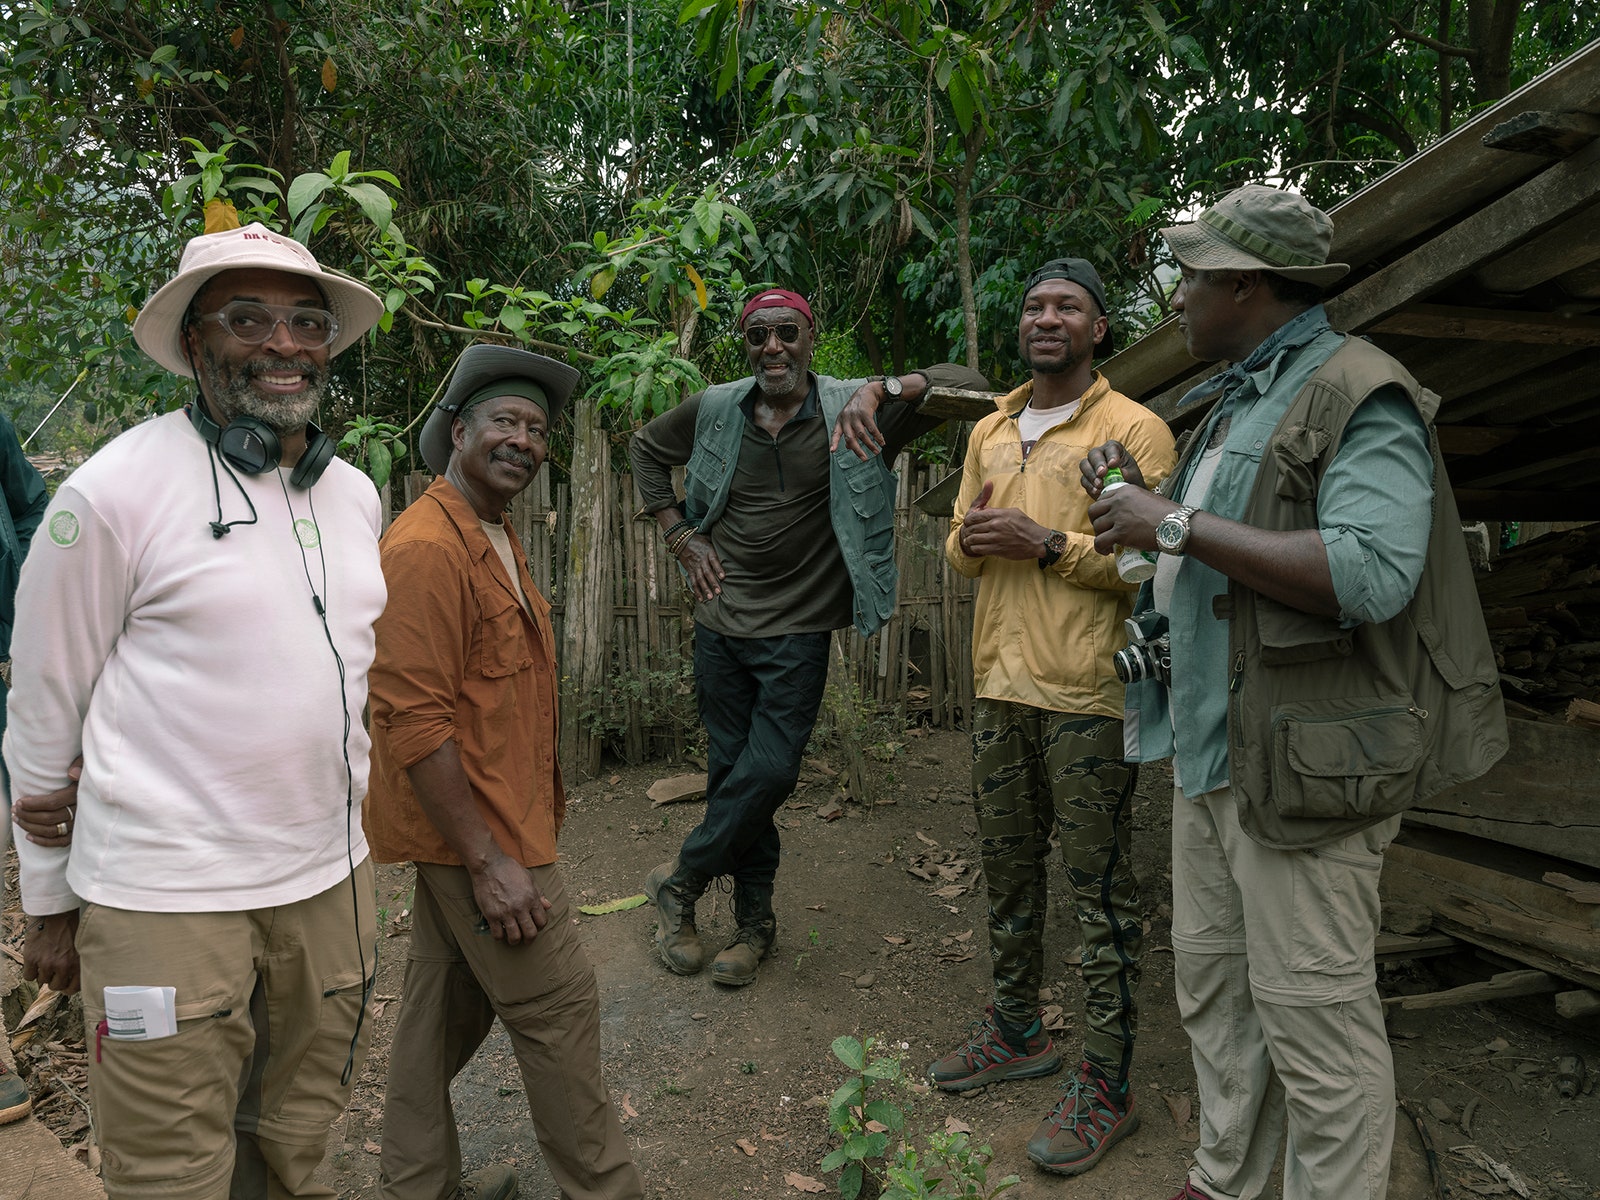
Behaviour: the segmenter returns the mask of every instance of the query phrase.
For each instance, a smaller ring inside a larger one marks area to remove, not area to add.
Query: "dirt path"
[[[911,1078],[956,1042],[990,997],[988,956],[963,734],[911,734],[878,776],[887,803],[869,812],[851,804],[837,821],[818,817],[835,789],[818,771],[783,812],[784,858],[778,888],[779,943],[754,986],[732,991],[669,973],[654,955],[652,907],[580,920],[600,982],[607,1077],[652,1197],[801,1197],[785,1178],[794,1172],[837,1188],[818,1163],[832,1147],[825,1103],[845,1074],[828,1049],[839,1035],[870,1036],[901,1057]],[[1455,1194],[1514,1194],[1451,1148],[1470,1141],[1428,1108],[1430,1099],[1456,1121],[1476,1096],[1472,1141],[1527,1182],[1534,1198],[1600,1197],[1600,1158],[1593,1135],[1600,1096],[1561,1101],[1552,1086],[1555,1058],[1576,1049],[1600,1067],[1596,1043],[1579,1043],[1572,1025],[1544,1029],[1498,1009],[1478,1007],[1406,1015],[1395,1042],[1401,1091],[1426,1118]],[[1135,857],[1150,916],[1135,1081],[1143,1126],[1092,1173],[1071,1181],[1044,1176],[1025,1160],[1025,1140],[1059,1094],[1062,1077],[1009,1084],[964,1097],[896,1090],[918,1136],[958,1120],[995,1151],[990,1183],[1011,1172],[1023,1179],[1007,1196],[1129,1200],[1167,1200],[1179,1185],[1196,1138],[1193,1071],[1173,1003],[1167,836],[1170,776],[1146,771],[1135,819]],[[704,808],[696,802],[652,810],[643,792],[666,768],[624,769],[576,789],[562,845],[568,884],[577,903],[591,904],[637,893],[648,869],[671,855]],[[456,1086],[468,1168],[496,1160],[516,1164],[526,1198],[555,1198],[558,1192],[543,1171],[510,1048],[498,1030]],[[344,1196],[374,1196],[386,1047],[400,1001],[381,1001],[374,1052],[327,1168]],[[1057,1037],[1069,1059],[1078,1052],[1081,1001],[1075,928],[1056,895],[1047,934],[1046,982],[1067,1026]],[[1424,1200],[1431,1192],[1417,1134],[1401,1127],[1392,1198]],[[403,933],[384,939],[379,996],[399,997],[405,945]],[[701,904],[701,927],[712,943],[733,929],[728,897]],[[390,870],[379,877],[392,927],[405,906],[405,873]],[[907,871],[913,865],[935,875],[960,875],[928,882]]]
[[[783,814],[784,855],[777,896],[779,944],[754,985],[733,991],[668,973],[653,952],[653,907],[579,919],[599,979],[606,1074],[652,1198],[804,1197],[786,1177],[812,1177],[837,1196],[836,1177],[818,1166],[833,1146],[825,1104],[845,1074],[828,1049],[839,1035],[870,1036],[901,1057],[911,1079],[957,1042],[991,996],[981,881],[967,782],[968,746],[962,734],[908,732],[889,762],[872,766],[884,803],[869,812],[851,803],[836,820],[822,819],[836,786],[816,769]],[[1521,1010],[1483,1006],[1403,1013],[1393,1029],[1400,1093],[1428,1125],[1453,1197],[1526,1195],[1531,1200],[1600,1198],[1600,1094],[1562,1099],[1553,1084],[1557,1057],[1578,1052],[1600,1071],[1600,1027],[1562,1023],[1534,1000]],[[1025,1160],[1025,1140],[1059,1094],[1061,1077],[1010,1084],[962,1097],[900,1089],[887,1093],[909,1111],[915,1141],[955,1120],[995,1151],[990,1183],[1012,1172],[1022,1177],[1007,1197],[1088,1200],[1167,1200],[1178,1187],[1197,1137],[1192,1066],[1173,1003],[1167,834],[1171,776],[1146,770],[1135,815],[1135,860],[1149,913],[1140,1037],[1133,1075],[1143,1126],[1092,1173],[1070,1181],[1042,1175]],[[672,854],[704,809],[699,802],[652,809],[644,790],[670,767],[623,769],[575,789],[562,846],[567,885],[578,905],[638,894],[647,870]],[[373,1052],[322,1172],[344,1198],[375,1197],[388,1043],[402,1002],[408,871],[386,867],[378,877],[384,919]],[[525,1198],[555,1200],[558,1192],[543,1168],[510,1047],[498,1028],[455,1085],[467,1169],[497,1161],[516,1165]],[[17,1052],[22,1071],[32,1073],[41,1118],[84,1155],[82,1031],[73,1005]],[[1081,1001],[1075,928],[1059,896],[1053,898],[1046,943],[1046,983],[1066,1025],[1057,1037],[1070,1061],[1078,1052]],[[1417,1134],[1400,1126],[1392,1200],[1426,1200],[1433,1195]],[[701,927],[714,945],[732,932],[729,898],[719,894],[700,905]],[[1385,991],[1439,987],[1420,967],[1385,970]],[[10,950],[21,943],[15,892],[3,929]],[[6,1166],[0,1162],[0,1200],[13,1200]],[[13,1018],[28,1001],[21,991],[5,1000]],[[1515,1183],[1491,1174],[1495,1162],[1510,1170]]]

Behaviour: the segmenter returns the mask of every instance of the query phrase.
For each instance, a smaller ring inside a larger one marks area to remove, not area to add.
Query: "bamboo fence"
[[[631,474],[614,472],[607,504],[610,601],[609,683],[601,695],[579,696],[563,688],[562,723],[599,724],[609,750],[628,763],[683,756],[695,723],[692,685],[693,600],[652,519],[639,515]],[[941,729],[961,726],[972,703],[971,630],[974,583],[948,569],[943,548],[948,522],[920,512],[911,501],[949,473],[946,466],[912,466],[904,455],[899,462],[896,519],[899,596],[896,612],[879,632],[867,639],[851,628],[838,634],[852,683],[872,707]],[[551,603],[557,646],[565,644],[564,624],[570,618],[569,589],[571,507],[566,483],[553,486],[547,470],[512,504],[511,521],[525,548],[534,582]],[[401,480],[404,506],[416,501],[432,478],[415,472]]]

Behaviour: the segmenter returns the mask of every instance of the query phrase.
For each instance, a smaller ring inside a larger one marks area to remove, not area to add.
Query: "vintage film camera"
[[[1164,685],[1169,685],[1171,677],[1170,639],[1167,616],[1154,610],[1126,619],[1125,626],[1129,640],[1128,647],[1113,653],[1113,666],[1117,677],[1125,684],[1151,678]]]

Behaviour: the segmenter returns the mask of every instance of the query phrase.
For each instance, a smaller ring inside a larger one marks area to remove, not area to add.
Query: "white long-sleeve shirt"
[[[235,911],[305,900],[338,882],[367,854],[359,810],[367,785],[369,742],[362,720],[377,619],[387,596],[378,558],[379,504],[371,482],[337,459],[309,491],[287,484],[288,470],[232,479],[219,463],[217,477],[223,521],[249,519],[248,495],[259,519],[216,539],[209,528],[218,510],[207,446],[180,411],[132,428],[90,459],[63,484],[49,507],[20,580],[5,756],[14,794],[38,794],[64,786],[73,757],[85,757],[72,846],[54,850],[19,841],[23,908],[36,916],[68,911],[84,901],[139,911]]]

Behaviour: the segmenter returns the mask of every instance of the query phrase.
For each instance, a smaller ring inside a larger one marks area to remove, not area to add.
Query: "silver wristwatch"
[[[897,399],[901,397],[903,390],[902,380],[897,376],[883,376],[882,381],[886,396],[890,399]]]
[[[1199,509],[1192,505],[1183,507],[1165,516],[1157,525],[1154,532],[1157,548],[1163,553],[1175,555],[1183,554],[1190,535],[1190,518]]]

